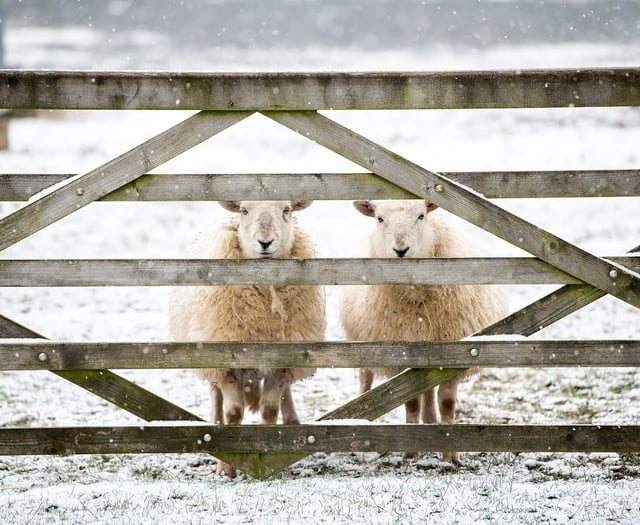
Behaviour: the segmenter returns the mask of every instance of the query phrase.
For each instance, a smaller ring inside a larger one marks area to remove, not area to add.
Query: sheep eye
[[[421,214],[418,216],[418,220],[424,220],[425,216],[425,214]]]
[[[245,207],[244,207],[240,208],[240,210],[241,214],[247,216],[249,212],[247,208]]]
[[[291,211],[291,207],[287,206],[283,209],[283,214],[288,215]]]
[[[383,223],[384,221],[385,220],[381,217],[378,217],[377,219],[379,223]]]

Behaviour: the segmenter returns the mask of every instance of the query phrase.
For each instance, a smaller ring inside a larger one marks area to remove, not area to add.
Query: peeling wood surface
[[[227,73],[62,71],[0,70],[0,108],[61,109],[269,110],[398,109],[584,107],[613,106],[640,106],[640,68],[589,68],[584,69],[514,70],[443,72],[427,72]]]
[[[328,200],[356,200],[365,195],[370,199],[399,199],[415,197],[412,193],[372,173],[310,173],[180,174],[146,174],[103,197],[100,201],[189,201],[303,199]],[[488,198],[626,197],[640,195],[640,170],[574,170],[568,171],[447,172],[442,172],[443,176],[470,188]],[[71,174],[0,174],[0,201],[26,201],[47,188],[75,176]]]

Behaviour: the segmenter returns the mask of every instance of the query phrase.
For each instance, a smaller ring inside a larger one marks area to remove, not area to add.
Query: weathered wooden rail
[[[338,199],[355,200],[364,193],[374,199],[381,197],[399,199],[413,197],[412,193],[369,172],[356,173],[236,174],[147,174],[103,197],[99,201],[214,201],[222,198],[256,200],[271,198]],[[518,171],[496,172],[442,172],[443,176],[471,188],[489,198],[617,197],[638,195],[640,191],[640,170],[583,170],[579,171]],[[0,186],[3,190],[0,200],[13,201],[26,201],[41,191],[76,176],[72,174],[2,174],[0,176]]]
[[[0,260],[0,286],[13,287],[63,287],[106,286],[171,286],[216,285],[246,285],[258,282],[269,285],[311,285],[321,282],[326,285],[356,285],[364,283],[362,277],[372,284],[395,284],[400,282],[411,284],[576,284],[582,281],[536,258],[515,257],[487,258],[443,258],[424,260],[328,259],[300,260],[224,260],[110,259]],[[609,256],[607,260],[636,272],[640,271],[640,258]]]
[[[540,340],[490,341],[470,340],[451,342],[388,342],[381,346],[379,342],[258,342],[198,342],[108,343],[25,341],[13,341],[0,344],[0,355],[4,370],[88,370],[112,368],[138,369],[171,368],[248,368],[258,362],[265,367],[307,367],[330,368],[336,366],[351,368],[366,367],[373,362],[383,367],[402,366],[409,368],[465,368],[472,366],[499,368],[504,367],[549,367],[590,366],[605,367],[640,366],[640,341],[618,340]]]
[[[0,85],[4,88],[0,106],[15,109],[169,109],[266,111],[273,110],[419,109],[463,109],[498,108],[636,106],[640,97],[640,71],[636,68],[597,69],[439,72],[309,73],[228,73],[220,74],[176,72],[140,73],[136,72],[58,71],[0,71]]]
[[[108,368],[171,368],[275,366],[405,366],[408,370],[320,419],[375,419],[423,391],[474,366],[639,366],[639,340],[539,341],[526,337],[607,294],[640,308],[640,258],[632,256],[603,257],[585,251],[503,209],[488,199],[512,198],[640,196],[640,170],[534,171],[475,173],[433,173],[338,124],[317,110],[347,109],[530,108],[640,106],[640,68],[458,72],[454,73],[287,73],[244,74],[0,71],[0,109],[193,109],[199,113],[83,175],[22,173],[0,173],[0,201],[30,202],[0,220],[0,251],[95,201],[151,201],[298,198],[329,199],[388,198],[425,198],[530,253],[535,257],[428,260],[323,259],[292,261],[134,260],[0,260],[0,286],[156,286],[238,284],[364,284],[398,283],[563,284],[561,288],[475,335],[501,335],[500,340],[480,339],[456,342],[181,343],[67,343],[51,341],[0,315],[0,370],[50,370],[146,420],[199,420],[201,419],[111,372]],[[638,426],[456,426],[331,425],[217,427],[201,424],[108,428],[0,428],[0,454],[207,452],[234,463],[256,477],[264,477],[315,451],[449,449],[488,451],[506,450],[603,451],[626,452],[640,450]],[[358,164],[366,173],[251,174],[147,174],[151,170],[254,113],[258,112]]]

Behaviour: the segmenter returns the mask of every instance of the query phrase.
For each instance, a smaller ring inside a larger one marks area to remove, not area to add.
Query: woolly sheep
[[[230,285],[179,288],[174,292],[170,306],[170,329],[175,340],[194,341],[276,341],[323,340],[326,326],[325,301],[324,289],[319,286],[248,286]],[[315,256],[315,248],[309,236],[297,224],[292,214],[309,206],[313,201],[224,201],[219,203],[226,209],[237,214],[217,232],[215,237],[201,239],[194,249],[194,255],[200,257],[233,259],[252,258],[309,258]],[[217,424],[239,425],[243,419],[245,406],[255,413],[259,408],[263,424],[276,424],[280,407],[284,424],[300,424],[290,389],[291,383],[309,377],[316,372],[313,368],[255,369],[199,369],[194,372],[209,382],[212,405],[211,420]],[[217,472],[233,478],[236,474],[234,467],[223,462],[218,462]]]
[[[343,293],[341,305],[341,321],[349,340],[387,340],[391,341],[456,340],[466,337],[506,315],[506,299],[500,287],[482,285],[401,285],[349,286]],[[447,222],[446,217],[434,204],[419,200],[401,200],[397,201],[354,201],[354,206],[360,213],[377,219],[376,228],[371,236],[370,257],[470,257],[479,255],[469,239]],[[432,389],[405,404],[406,423],[437,423],[436,393]],[[437,395],[442,424],[454,424],[457,399],[457,387],[460,380],[478,371],[474,369],[441,384]],[[360,392],[364,393],[371,388],[374,375],[389,377],[401,372],[402,368],[367,368],[359,370]],[[443,454],[443,461],[459,463],[459,452],[448,451]],[[411,457],[416,454],[412,452],[405,455]]]

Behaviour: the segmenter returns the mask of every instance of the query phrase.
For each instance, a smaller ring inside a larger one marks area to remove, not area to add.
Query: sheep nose
[[[409,249],[409,247],[407,247],[403,249],[399,249],[393,248],[393,249],[397,256],[401,258],[405,256]]]
[[[263,251],[266,251],[273,242],[273,240],[267,241],[262,241],[260,240],[258,241],[261,246]]]

